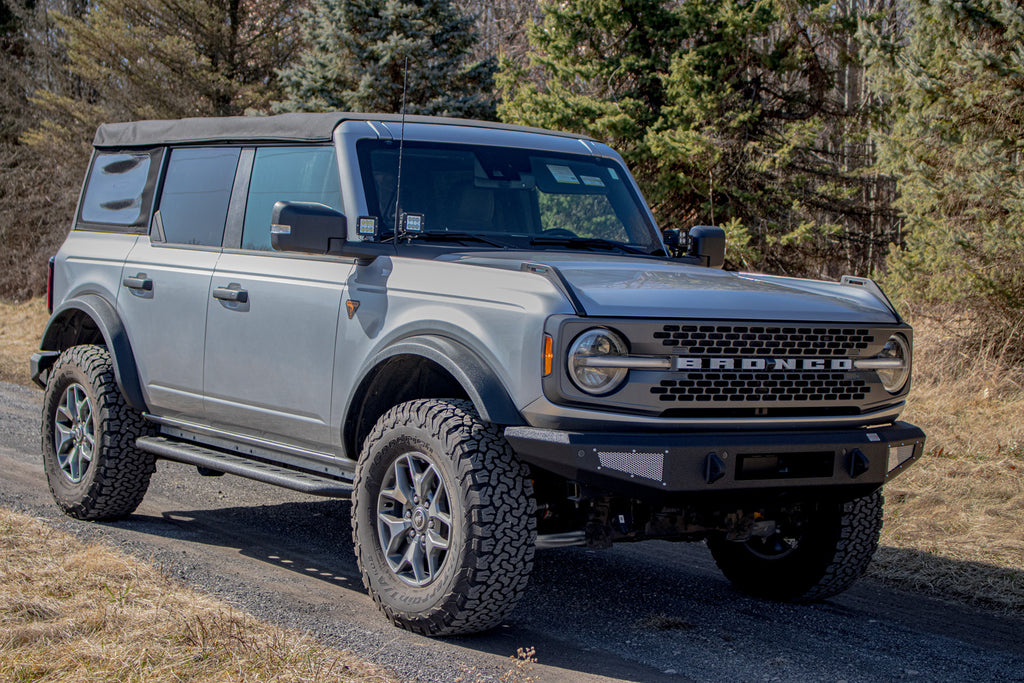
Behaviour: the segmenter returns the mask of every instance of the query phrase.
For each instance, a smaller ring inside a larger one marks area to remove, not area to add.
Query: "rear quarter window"
[[[107,151],[95,153],[85,185],[77,225],[77,229],[87,229],[128,232],[146,232],[149,222],[155,185],[159,172],[162,149],[155,150]]]

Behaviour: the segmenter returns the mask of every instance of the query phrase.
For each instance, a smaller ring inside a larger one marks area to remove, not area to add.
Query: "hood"
[[[891,324],[899,320],[888,304],[867,288],[823,281],[724,271],[658,260],[574,253],[528,252],[460,254],[456,261],[475,265],[519,270],[523,263],[539,263],[557,268],[573,290],[589,317],[627,317],[834,322]]]

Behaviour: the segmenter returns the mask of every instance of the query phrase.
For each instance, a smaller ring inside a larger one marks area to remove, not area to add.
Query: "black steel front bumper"
[[[581,484],[632,495],[656,491],[667,493],[703,493],[797,487],[878,486],[907,468],[923,454],[925,435],[921,429],[904,421],[885,426],[855,429],[810,431],[800,430],[744,432],[630,433],[571,432],[523,427],[507,427],[504,434],[521,460]]]

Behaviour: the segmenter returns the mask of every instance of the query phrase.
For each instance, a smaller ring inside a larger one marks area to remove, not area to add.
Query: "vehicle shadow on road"
[[[752,599],[737,593],[718,572],[703,544],[677,544],[654,541],[602,551],[568,548],[538,551],[531,580],[523,600],[502,626],[481,635],[443,639],[458,647],[507,657],[519,648],[535,648],[540,664],[565,670],[632,680],[679,680],[679,676],[715,677],[714,665],[709,669],[708,656],[750,658],[783,677],[800,677],[813,672],[779,655],[773,659],[766,652],[798,652],[792,659],[821,658],[834,647],[827,633],[837,630],[871,642],[889,630],[908,648],[935,649],[934,637],[991,649],[997,639],[1008,657],[1024,655],[1018,636],[1024,621],[898,592],[877,581],[863,580],[846,593],[821,604],[789,605]],[[289,592],[324,595],[323,585],[363,593],[352,545],[349,501],[328,500],[165,512],[162,517],[135,515],[127,523],[137,531],[227,549],[305,578]],[[885,677],[887,665],[868,652],[842,654],[851,660],[837,670]],[[927,676],[929,656],[914,668]]]

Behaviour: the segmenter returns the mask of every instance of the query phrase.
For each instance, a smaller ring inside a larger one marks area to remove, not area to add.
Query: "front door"
[[[338,173],[333,146],[259,148],[255,152],[243,223],[234,248],[224,250],[213,277],[206,327],[204,387],[208,420],[221,428],[328,451],[339,439],[330,429],[332,379],[337,352],[338,328],[346,282],[354,263],[333,258],[279,253],[270,249],[270,223],[275,201],[317,201],[341,210]]]

